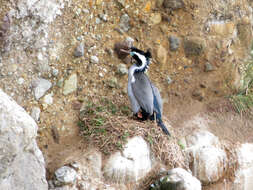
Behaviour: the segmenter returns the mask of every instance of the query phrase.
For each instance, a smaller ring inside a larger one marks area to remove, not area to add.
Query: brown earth
[[[206,51],[217,51],[217,56],[213,58],[211,63],[215,67],[214,71],[204,73],[204,65],[207,61],[208,53],[195,57],[186,57],[181,43],[179,50],[175,52],[169,51],[168,35],[174,35],[182,38],[186,36],[199,36],[205,40],[203,33],[203,18],[208,12],[201,12],[205,3],[201,1],[187,2],[186,8],[169,14],[170,23],[164,20],[158,24],[152,25],[149,20],[151,13],[158,12],[168,15],[162,8],[157,8],[151,2],[151,8],[142,9],[146,6],[147,1],[139,1],[134,3],[130,0],[126,1],[126,4],[131,4],[130,8],[121,10],[113,1],[85,1],[77,0],[69,7],[65,7],[63,15],[57,18],[55,23],[51,27],[50,39],[56,42],[55,49],[60,58],[59,61],[50,56],[52,64],[59,70],[58,81],[61,77],[65,79],[72,73],[78,73],[78,90],[74,93],[64,96],[61,88],[54,86],[51,90],[54,94],[54,104],[46,107],[42,107],[42,103],[24,96],[19,103],[29,112],[34,105],[40,106],[42,111],[38,125],[39,129],[37,141],[46,160],[49,177],[55,169],[86,152],[88,145],[84,142],[77,125],[79,112],[74,106],[81,100],[85,102],[87,97],[94,97],[105,96],[109,99],[114,99],[115,95],[122,98],[122,102],[129,105],[126,92],[127,76],[121,76],[116,73],[117,65],[123,62],[117,58],[115,54],[107,54],[107,49],[113,49],[115,42],[122,41],[128,36],[135,39],[134,45],[145,50],[150,47],[154,58],[149,71],[150,78],[158,87],[164,100],[164,116],[170,123],[173,128],[174,136],[179,139],[199,128],[207,129],[220,138],[235,143],[253,142],[253,131],[252,120],[246,116],[237,114],[226,97],[236,92],[230,83],[234,79],[232,66],[223,60],[231,59],[226,53],[223,57],[222,51],[211,48]],[[84,51],[95,45],[95,50],[90,53],[85,52],[85,56],[81,58],[74,58],[73,52],[78,42],[76,38],[83,35],[84,42],[88,47]],[[131,19],[131,29],[128,33],[121,34],[117,31],[119,19],[123,13],[128,13]],[[158,63],[156,52],[160,45],[167,50],[167,63]],[[104,12],[109,15],[108,21],[100,24],[95,24],[95,17]],[[109,88],[106,83],[113,77],[117,78],[119,88]],[[89,59],[90,55],[97,55],[100,60],[98,65],[90,64]],[[89,15],[82,12],[77,16],[76,12],[80,8],[87,8],[94,17],[89,20]],[[90,34],[101,35],[101,39],[97,40],[90,37]],[[12,80],[5,80],[1,87],[11,84]],[[168,84],[167,79],[169,75],[174,82]],[[98,76],[101,71],[105,77]],[[246,54],[238,50],[237,54]],[[13,96],[18,101],[19,97]]]

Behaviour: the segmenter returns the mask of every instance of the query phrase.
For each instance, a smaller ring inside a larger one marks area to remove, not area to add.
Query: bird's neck
[[[135,79],[134,74],[138,72],[145,72],[148,66],[148,62],[144,62],[141,66],[137,66],[136,64],[132,65],[129,69],[128,76],[128,81],[132,83],[136,82],[135,81]]]

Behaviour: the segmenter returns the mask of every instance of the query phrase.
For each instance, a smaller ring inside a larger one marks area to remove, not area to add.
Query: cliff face
[[[246,89],[253,75],[249,64],[252,39],[252,2],[247,0],[235,1],[213,0],[144,0],[140,1],[130,0],[46,0],[35,1],[23,0],[15,1],[0,0],[0,88],[14,99],[32,115],[39,127],[37,141],[46,159],[47,166],[50,178],[55,169],[63,165],[69,154],[87,148],[87,143],[82,142],[83,138],[77,125],[80,108],[96,103],[105,98],[111,102],[105,105],[112,114],[130,116],[129,103],[126,95],[127,73],[131,61],[128,56],[122,60],[118,58],[113,50],[115,43],[124,41],[144,50],[150,49],[152,54],[152,61],[149,71],[149,77],[157,86],[161,92],[164,104],[163,116],[169,120],[177,138],[184,137],[197,128],[208,130],[220,138],[242,143],[246,141],[251,142],[253,130],[250,126],[251,120],[247,118],[240,118],[225,97]],[[94,122],[100,126],[106,123],[103,116]],[[130,119],[126,117],[121,121]]]

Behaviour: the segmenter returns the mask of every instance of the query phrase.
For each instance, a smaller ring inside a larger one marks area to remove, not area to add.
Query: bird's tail
[[[158,126],[160,126],[162,130],[166,135],[171,136],[167,128],[163,122],[161,118],[161,117],[158,116],[157,118],[157,122]]]

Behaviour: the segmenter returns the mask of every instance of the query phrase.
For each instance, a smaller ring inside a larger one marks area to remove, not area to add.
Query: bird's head
[[[129,53],[129,54],[136,62],[136,67],[137,65],[136,72],[143,72],[147,70],[149,66],[150,62],[150,60],[152,57],[150,51],[148,50],[145,52],[141,50],[134,47],[131,47],[129,51],[124,50],[122,51]]]

